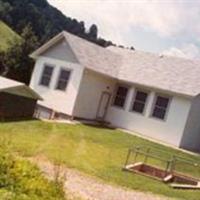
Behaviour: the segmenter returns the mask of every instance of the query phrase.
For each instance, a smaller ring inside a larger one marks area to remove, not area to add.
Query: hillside
[[[0,18],[10,26],[13,30],[19,34],[21,34],[23,28],[29,24],[31,25],[33,30],[35,34],[38,38],[40,43],[44,43],[45,42],[60,32],[65,30],[76,35],[95,43],[104,47],[108,46],[112,44],[112,42],[103,39],[98,37],[98,27],[94,24],[86,31],[85,25],[83,21],[79,21],[73,18],[66,16],[56,8],[49,4],[47,0],[0,0]]]
[[[14,39],[18,39],[20,38],[12,29],[7,26],[4,22],[0,21],[0,52],[1,50],[5,51],[8,47],[9,43]]]

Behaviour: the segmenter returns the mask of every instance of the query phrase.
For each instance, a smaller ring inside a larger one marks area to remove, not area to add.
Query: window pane
[[[50,75],[51,76],[53,68],[50,66],[45,66],[44,71],[45,76],[46,75]]]
[[[132,110],[139,113],[143,113],[144,111],[145,104],[140,102],[135,101],[133,106]]]
[[[158,96],[156,101],[156,105],[164,108],[167,108],[169,102],[169,98]]]
[[[117,95],[122,96],[126,96],[128,91],[128,88],[123,87],[119,86],[117,91]]]
[[[56,89],[62,90],[62,91],[66,90],[66,89],[70,75],[71,72],[68,70],[66,70],[62,69],[59,75],[58,83],[57,84]]]
[[[53,67],[51,66],[44,66],[44,68],[42,76],[40,82],[40,84],[48,87],[50,83],[52,74],[53,72]]]
[[[125,102],[125,99],[121,97],[117,96],[116,97],[114,103],[114,105],[121,107],[123,107]]]
[[[155,107],[153,112],[152,116],[160,119],[164,119],[165,118],[166,110],[158,107]]]
[[[137,91],[137,93],[135,99],[140,101],[145,102],[147,98],[147,93],[141,91]]]
[[[43,76],[41,80],[41,85],[48,86],[49,86],[50,80],[50,78],[49,77]]]
[[[134,99],[132,110],[137,112],[139,113],[143,113],[144,111],[145,106],[148,94],[142,91],[137,91],[135,97],[135,101]]]
[[[55,89],[63,90],[67,89],[66,88],[67,83],[64,81],[59,81],[57,85],[57,88]]]
[[[68,80],[70,75],[70,71],[62,70],[61,69],[60,79],[63,79]]]
[[[123,107],[125,103],[126,97],[128,92],[128,88],[120,86],[119,86],[117,90],[116,95],[114,102],[114,106],[115,105],[119,107]]]

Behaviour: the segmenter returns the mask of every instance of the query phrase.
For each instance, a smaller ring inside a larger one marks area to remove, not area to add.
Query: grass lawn
[[[12,40],[16,39],[19,40],[20,38],[20,36],[13,31],[13,30],[0,20],[0,52],[1,50],[6,51],[9,46],[9,44]]]
[[[124,163],[127,153],[128,148],[138,145],[147,146],[162,150],[159,154],[163,158],[169,158],[169,154],[176,154],[188,159],[193,159],[200,162],[200,157],[190,155],[140,138],[120,131],[83,125],[77,125],[55,124],[33,120],[34,121],[5,123],[1,123],[0,128],[0,133],[2,140],[10,141],[10,147],[13,152],[17,152],[24,156],[46,155],[52,161],[66,164],[66,166],[77,169],[91,175],[111,183],[142,191],[146,191],[164,195],[166,196],[189,200],[200,200],[200,191],[188,190],[175,190],[170,188],[169,186],[157,181],[141,176],[122,171],[121,169]],[[194,174],[192,170],[188,166],[187,170]]]

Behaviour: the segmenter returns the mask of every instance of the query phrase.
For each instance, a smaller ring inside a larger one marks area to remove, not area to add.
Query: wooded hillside
[[[73,18],[65,16],[59,10],[52,6],[45,0],[0,0],[0,18],[7,24],[16,32],[20,34],[27,24],[30,24],[34,33],[37,36],[40,43],[44,43],[45,42],[60,32],[64,30],[79,36],[100,45],[104,47],[111,45],[112,43],[103,39],[98,37],[98,27],[94,24],[86,31],[85,25],[83,21],[79,21]]]

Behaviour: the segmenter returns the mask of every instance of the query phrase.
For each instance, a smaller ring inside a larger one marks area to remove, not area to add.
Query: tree
[[[3,72],[6,77],[10,78],[29,84],[30,79],[34,64],[33,59],[29,58],[29,54],[37,48],[39,44],[37,38],[33,32],[32,29],[31,25],[27,25],[23,30],[21,34],[22,39],[20,40],[15,39],[17,40],[12,41],[8,50],[6,53],[2,53],[0,54],[1,58],[0,65],[3,70],[4,68],[4,72]]]
[[[24,27],[29,23],[30,23],[34,32],[38,38],[39,43],[44,43],[57,34],[64,30],[74,34],[94,43],[95,43],[104,47],[108,45],[111,42],[101,39],[98,42],[98,29],[95,24],[91,25],[91,26],[87,32],[83,21],[79,21],[70,17],[66,17],[63,13],[56,8],[50,5],[47,0],[0,0],[0,18],[17,33],[20,34]]]
[[[96,40],[98,35],[98,29],[96,25],[94,24],[90,26],[92,27],[89,28],[89,30],[88,34],[90,39],[92,40]]]
[[[12,11],[12,8],[10,4],[6,2],[3,2],[0,0],[0,20],[10,21],[11,20],[9,16],[10,15],[6,15],[11,11]]]
[[[5,76],[6,75],[8,71],[5,63],[5,53],[6,52],[2,51],[0,53],[0,75]]]
[[[131,50],[135,50],[135,49],[132,45],[130,48]]]

